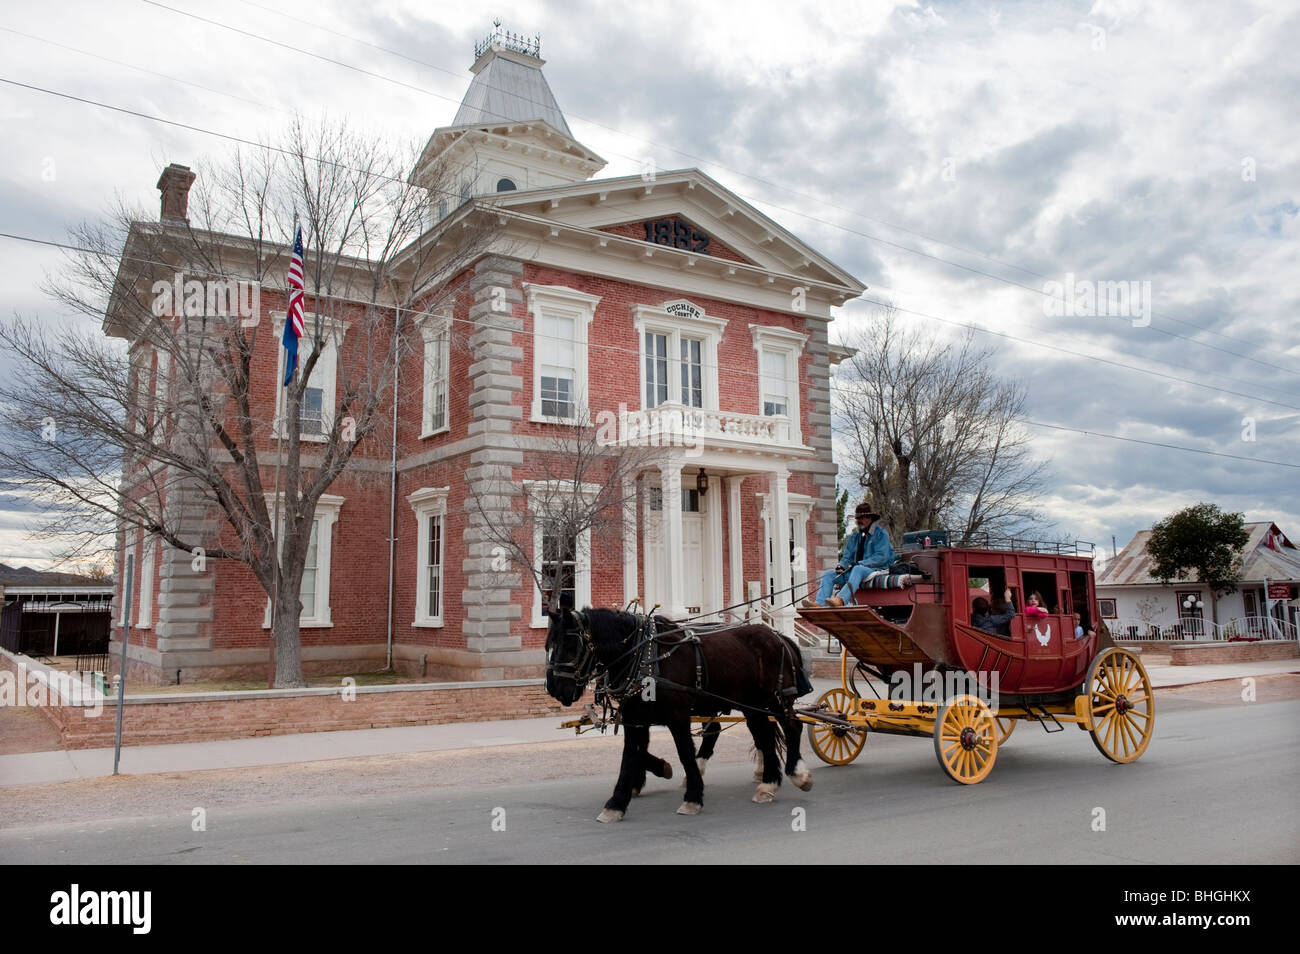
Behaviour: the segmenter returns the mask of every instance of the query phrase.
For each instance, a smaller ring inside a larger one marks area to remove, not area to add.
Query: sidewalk
[[[120,767],[122,774],[152,774],[264,766],[374,756],[395,755],[530,743],[541,743],[600,738],[595,732],[579,737],[571,730],[560,730],[560,722],[579,716],[577,707],[571,713],[545,718],[311,733],[167,745],[123,746]],[[0,786],[30,785],[111,776],[113,753],[112,748],[29,753],[0,756]],[[1155,687],[1164,688],[1218,680],[1300,672],[1300,659],[1194,666],[1149,665],[1148,672]],[[839,685],[838,680],[815,679],[812,699]]]

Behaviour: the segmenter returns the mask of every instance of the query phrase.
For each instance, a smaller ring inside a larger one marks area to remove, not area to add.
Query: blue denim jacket
[[[862,560],[855,563],[873,570],[887,569],[895,560],[895,554],[888,533],[882,524],[876,521],[868,532],[868,536]],[[862,531],[854,530],[847,539],[838,564],[848,570],[854,566],[858,543]]]

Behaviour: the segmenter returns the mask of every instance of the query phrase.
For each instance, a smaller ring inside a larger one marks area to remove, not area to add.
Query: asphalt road
[[[616,740],[599,748],[602,774],[475,785],[473,774],[451,785],[386,792],[381,767],[364,769],[371,787],[363,798],[335,789],[269,800],[250,787],[213,800],[203,832],[192,831],[190,815],[159,795],[157,810],[119,817],[55,821],[0,830],[0,861],[7,863],[437,863],[441,862],[782,863],[1259,863],[1300,861],[1300,764],[1300,700],[1229,705],[1175,697],[1158,699],[1157,735],[1143,759],[1131,765],[1110,764],[1096,751],[1089,736],[1072,726],[1052,737],[1024,723],[1001,750],[990,778],[975,786],[958,786],[940,772],[929,740],[875,736],[854,765],[831,769],[812,758],[815,787],[805,794],[785,783],[771,805],[752,804],[753,781],[738,738],[731,745],[731,760],[709,768],[703,814],[690,818],[673,813],[681,797],[676,781],[653,780],[622,823],[602,826],[593,820],[614,783],[604,766],[616,761]],[[560,758],[554,747],[511,746],[526,779],[528,761]],[[653,748],[667,754],[671,747],[659,736]],[[591,762],[592,747],[571,756]],[[1103,809],[1105,831],[1094,829]],[[165,779],[130,784],[163,786]],[[257,772],[260,786],[271,776]]]

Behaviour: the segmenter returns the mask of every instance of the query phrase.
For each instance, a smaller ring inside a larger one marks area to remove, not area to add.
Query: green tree
[[[848,490],[843,490],[837,499],[837,519],[838,537],[837,548],[842,548],[844,543],[845,531],[846,510],[848,501]]]
[[[1174,513],[1154,525],[1147,546],[1147,552],[1152,562],[1152,575],[1165,584],[1177,579],[1194,579],[1210,588],[1213,621],[1217,624],[1217,597],[1235,591],[1242,560],[1241,551],[1249,538],[1242,513],[1225,513],[1215,504],[1199,503]]]

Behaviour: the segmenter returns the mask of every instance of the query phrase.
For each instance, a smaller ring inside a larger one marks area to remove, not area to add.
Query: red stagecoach
[[[816,753],[829,764],[847,764],[862,751],[868,731],[933,737],[938,762],[952,779],[968,784],[980,781],[991,771],[999,745],[1005,742],[1019,721],[1034,721],[1051,733],[1071,723],[1090,733],[1099,751],[1114,762],[1133,762],[1145,751],[1154,730],[1154,699],[1149,678],[1137,655],[1114,645],[1098,614],[1090,547],[1018,540],[960,539],[958,547],[945,545],[952,536],[940,530],[906,535],[901,557],[909,572],[882,574],[867,582],[849,606],[800,608],[802,618],[826,632],[841,645],[841,687],[826,692],[815,705],[801,709]],[[973,586],[995,601],[1009,589],[1017,613],[998,635],[971,625]],[[1039,593],[1046,614],[1033,619],[1023,614],[1030,593]],[[1076,639],[1073,615],[1080,614],[1084,635]],[[889,686],[888,692],[877,691],[874,681]]]

